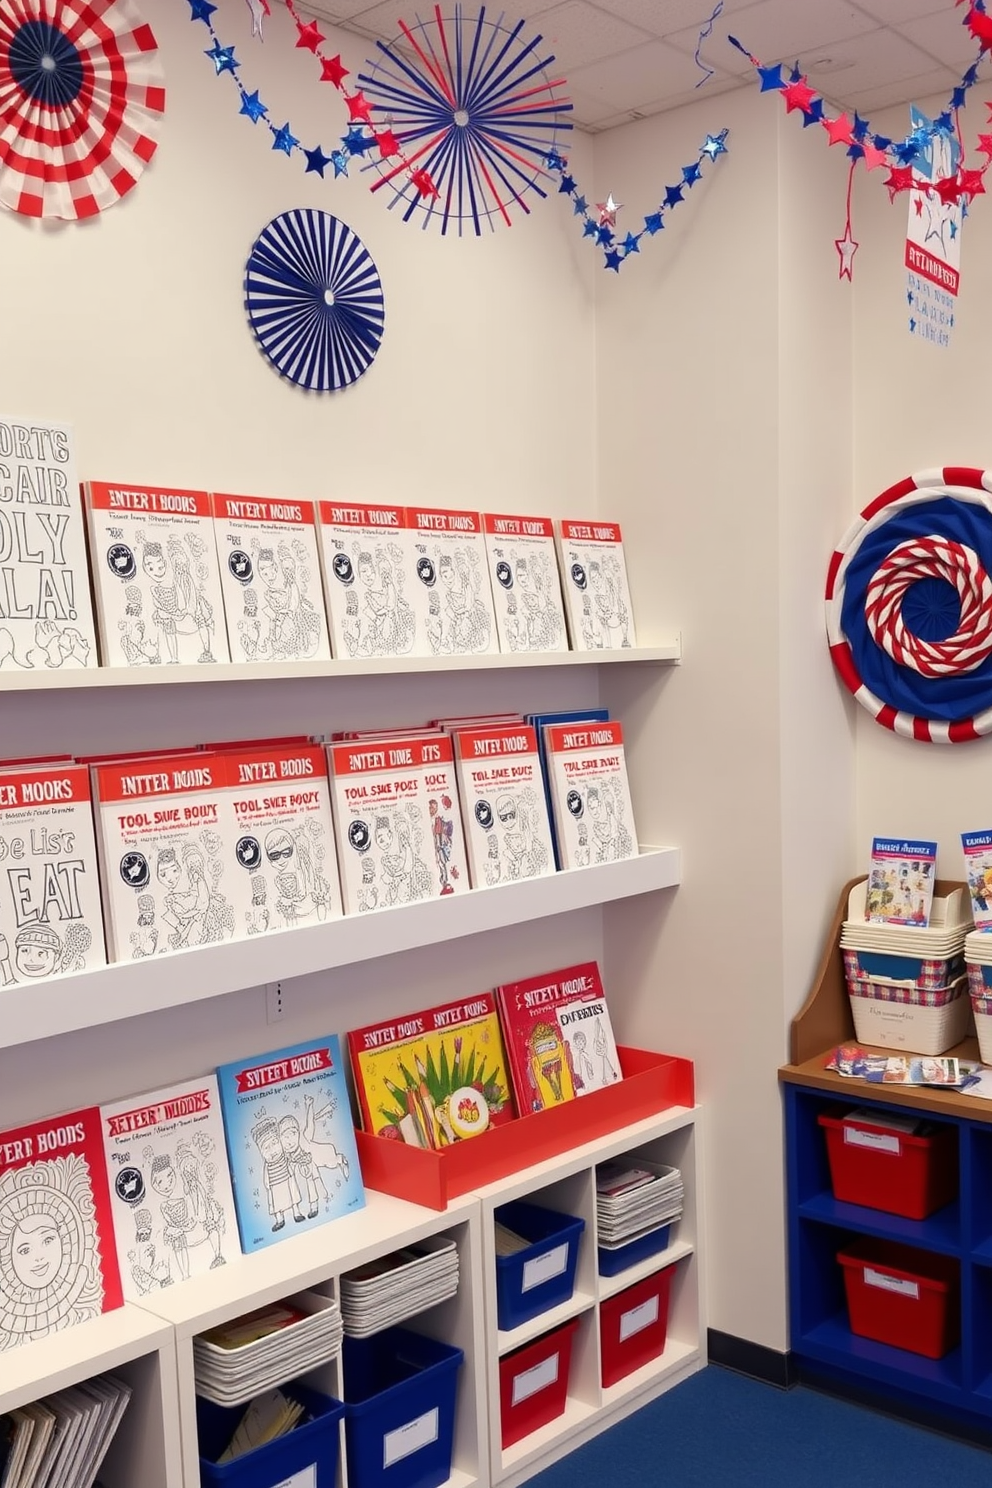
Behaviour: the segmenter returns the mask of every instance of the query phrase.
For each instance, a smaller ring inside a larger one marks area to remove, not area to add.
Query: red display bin
[[[957,1134],[952,1126],[937,1126],[930,1134],[918,1135],[889,1126],[882,1115],[875,1124],[869,1115],[836,1116],[821,1112],[817,1120],[825,1132],[833,1195],[839,1200],[914,1219],[923,1219],[952,1201],[958,1193]]]
[[[670,1266],[646,1278],[603,1302],[600,1309],[601,1375],[603,1387],[609,1387],[663,1353],[666,1340],[671,1284],[674,1267]]]
[[[850,1244],[836,1256],[843,1270],[850,1325],[854,1334],[933,1359],[941,1358],[957,1345],[960,1335],[959,1265],[953,1258],[869,1237]]]
[[[572,1321],[503,1357],[499,1363],[502,1448],[505,1449],[563,1414],[566,1404],[573,1335],[578,1325],[577,1319]]]
[[[623,1079],[587,1095],[495,1127],[476,1139],[460,1141],[440,1150],[427,1150],[366,1132],[356,1132],[357,1147],[365,1186],[438,1210],[446,1209],[450,1199],[512,1174],[528,1166],[567,1153],[577,1146],[677,1106],[691,1108],[694,1104],[694,1067],[689,1059],[621,1046],[617,1048]]]

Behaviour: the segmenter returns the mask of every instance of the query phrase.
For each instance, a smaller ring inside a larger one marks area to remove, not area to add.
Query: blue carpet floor
[[[855,1488],[933,1488],[940,1483],[992,1483],[992,1454],[802,1387],[785,1392],[711,1365],[531,1480],[533,1488],[673,1488]]]

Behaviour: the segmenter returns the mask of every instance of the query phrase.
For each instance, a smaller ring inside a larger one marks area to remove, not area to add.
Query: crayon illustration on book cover
[[[636,644],[621,530],[617,523],[590,521],[562,521],[559,530],[559,551],[563,592],[572,648],[578,650],[630,648]]]
[[[98,1109],[93,1107],[0,1133],[0,1352],[42,1338],[121,1306],[123,1300],[117,1263]]]
[[[105,664],[119,666],[206,664],[230,660],[210,498],[206,492],[133,488],[88,481],[83,488],[90,528],[93,577]]]
[[[413,652],[417,617],[409,597],[413,581],[413,562],[407,514],[404,508],[381,506],[346,506],[324,501],[319,503],[321,541],[328,608],[334,654],[338,657],[402,656]]]
[[[348,1033],[349,1048],[364,1129],[423,1148],[439,1149],[480,1134],[513,1118],[509,1078],[494,995],[488,994],[411,1014],[401,1019],[361,1028]]]
[[[992,830],[961,833],[961,839],[975,927],[982,931],[992,929]]]
[[[617,1082],[622,1076],[610,1017],[597,964],[590,962],[514,983],[504,984],[497,989],[497,999],[519,1111],[525,1113],[560,1104]]]
[[[211,1075],[100,1107],[118,1259],[125,1298],[135,1300],[188,1278],[221,1267],[240,1252],[216,1076]]]
[[[217,1071],[241,1242],[245,1254],[275,1242],[288,1233],[309,1229],[365,1206],[365,1196],[337,1036],[223,1065]]]
[[[274,500],[214,494],[212,504],[230,651],[234,661],[294,661],[330,658],[313,503],[302,500]]]
[[[873,839],[867,889],[865,917],[867,921],[924,928],[928,927],[936,873],[937,843],[929,841],[877,838]]]
[[[500,648],[504,652],[568,650],[568,644],[556,553],[553,523],[548,518],[486,514],[482,516]]]
[[[84,766],[69,764],[42,769],[0,771],[0,991],[106,964],[98,860],[93,825],[88,772]]]
[[[475,513],[410,508],[409,518],[412,529],[416,582],[414,588],[418,618],[417,649],[423,655],[474,654],[498,652],[498,640],[481,518]]]
[[[0,669],[73,670],[97,667],[98,659],[87,562],[85,525],[75,470],[75,454],[71,431],[64,426],[33,420],[29,423],[0,418],[0,643]]]

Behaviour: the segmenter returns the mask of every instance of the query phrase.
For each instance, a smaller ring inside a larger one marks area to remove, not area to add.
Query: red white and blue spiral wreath
[[[845,685],[880,724],[905,737],[935,743],[959,743],[992,732],[992,473],[965,467],[948,467],[911,476],[883,492],[863,510],[831,557],[826,588],[827,631],[832,658]]]
[[[166,103],[155,37],[128,0],[16,0],[0,4],[0,205],[26,216],[72,220],[89,217],[114,204],[131,189],[156,150],[158,125]]]

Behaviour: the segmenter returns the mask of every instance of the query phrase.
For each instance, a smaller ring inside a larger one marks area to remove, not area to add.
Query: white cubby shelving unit
[[[14,1351],[0,1360],[0,1411],[112,1367],[134,1385],[134,1399],[102,1476],[108,1488],[199,1488],[191,1340],[196,1333],[267,1302],[311,1288],[335,1295],[341,1273],[423,1235],[451,1234],[460,1246],[460,1294],[415,1319],[413,1326],[463,1348],[451,1488],[515,1484],[701,1365],[705,1357],[695,1112],[677,1108],[462,1198],[441,1212],[369,1191],[366,1209],[63,1334]],[[628,1017],[643,998],[641,946],[628,954],[627,913],[648,936],[662,933],[666,893],[681,879],[678,847],[644,845],[638,858],[315,926],[89,972],[33,987],[31,997],[9,1002],[0,1021],[0,1129],[86,1105],[138,1094],[239,1057],[387,1018],[563,964],[596,958],[602,966],[619,1043]],[[635,813],[642,844],[666,843],[665,794],[649,768],[682,650],[676,639],[626,652],[307,664],[288,668],[236,667],[0,675],[1,748],[5,756],[118,753],[212,741],[416,724],[438,715],[606,706],[624,723]],[[513,1343],[497,1336],[488,1234],[492,1207],[519,1192],[556,1207],[566,1195],[591,1222],[595,1162],[629,1149],[678,1164],[686,1181],[686,1214],[667,1253],[613,1281],[597,1277],[590,1245],[573,1301],[530,1336],[567,1317],[579,1318],[574,1386],[561,1421],[500,1452],[497,1360]],[[661,1359],[608,1391],[598,1384],[597,1307],[611,1292],[668,1263],[676,1266],[667,1346]],[[341,1386],[340,1364],[325,1365],[313,1382],[334,1394]]]

